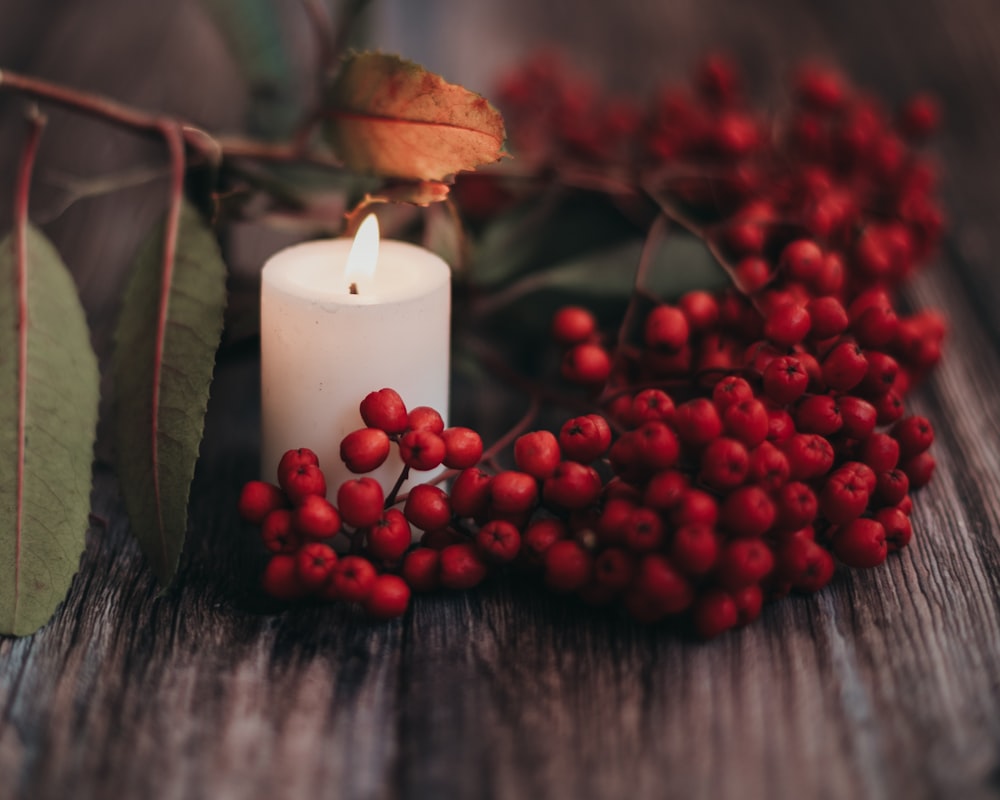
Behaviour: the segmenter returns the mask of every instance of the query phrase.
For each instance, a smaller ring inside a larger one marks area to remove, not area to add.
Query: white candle
[[[424,405],[437,409],[447,421],[450,337],[450,269],[442,259],[421,247],[398,241],[378,241],[377,219],[371,215],[359,229],[353,254],[350,238],[309,242],[282,250],[267,260],[262,273],[261,313],[262,473],[265,480],[275,481],[277,464],[285,450],[307,446],[316,452],[327,479],[328,497],[335,498],[338,485],[353,476],[339,459],[339,445],[344,436],[363,425],[358,406],[367,393],[389,386],[399,392],[408,408]],[[389,460],[373,474],[388,493],[402,468],[394,445]],[[433,473],[411,473],[411,482],[417,482]]]

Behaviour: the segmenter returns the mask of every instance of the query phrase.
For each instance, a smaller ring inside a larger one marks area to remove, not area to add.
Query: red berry
[[[828,472],[834,463],[834,452],[832,446],[823,436],[816,434],[799,433],[792,436],[784,443],[782,448],[788,460],[790,469],[789,477],[794,481],[801,481],[814,479]]]
[[[375,567],[367,560],[358,556],[348,555],[339,560],[334,567],[326,586],[325,594],[328,599],[339,599],[349,602],[364,602],[373,589],[377,577]]]
[[[363,420],[368,427],[377,428],[390,435],[401,434],[408,426],[407,412],[404,402],[398,393],[390,388],[385,388],[369,393],[360,403],[360,413]]]
[[[491,503],[494,510],[504,513],[517,513],[530,511],[538,503],[538,485],[536,479],[527,473],[513,470],[507,470],[499,473],[493,477],[490,488]]]
[[[837,399],[827,395],[811,395],[806,397],[797,405],[794,415],[796,426],[800,432],[829,436],[842,429],[843,421]]]
[[[292,512],[286,509],[275,509],[266,516],[261,525],[261,537],[265,547],[271,552],[287,554],[296,552],[301,543],[301,534],[293,527]]]
[[[362,428],[346,435],[340,444],[340,457],[350,471],[356,473],[364,473],[372,471],[382,465],[388,456],[390,449],[390,441],[388,435],[380,428]]]
[[[562,363],[562,375],[566,380],[583,385],[599,385],[604,383],[610,375],[611,369],[611,359],[607,351],[599,345],[591,343],[577,344],[565,354]]]
[[[848,327],[849,321],[847,312],[839,300],[831,296],[812,297],[807,306],[812,323],[810,334],[813,339],[822,340],[842,334]]]
[[[294,505],[300,505],[305,498],[311,495],[325,496],[327,489],[325,476],[316,464],[301,464],[291,468],[282,474],[281,485],[285,493]]]
[[[660,548],[664,541],[666,532],[662,521],[658,513],[645,507],[634,507],[626,520],[623,531],[623,540],[625,545],[634,552],[638,553],[651,552]]]
[[[762,377],[764,394],[771,400],[778,404],[785,405],[792,403],[804,394],[808,386],[809,378],[802,366],[800,360],[793,356],[783,356],[772,360],[765,369]]]
[[[874,567],[884,562],[887,552],[886,534],[884,526],[875,519],[861,518],[852,521],[835,532],[833,540],[833,551],[842,562],[851,567]]]
[[[391,574],[384,574],[377,577],[368,596],[363,603],[364,610],[371,617],[378,619],[392,619],[402,616],[408,607],[410,599],[410,588],[402,578]]]
[[[308,539],[326,539],[332,537],[341,529],[341,518],[336,508],[323,497],[318,495],[310,495],[294,510],[292,518],[295,529]]]
[[[311,465],[318,466],[318,457],[313,451],[307,448],[297,448],[299,449],[289,450],[282,455],[277,468],[277,476],[280,482],[283,474],[295,468],[302,466]]]
[[[659,305],[648,314],[644,326],[644,339],[646,346],[653,349],[673,353],[678,352],[688,340],[689,330],[687,319],[681,310],[675,307],[666,305]]]
[[[246,521],[256,525],[261,524],[263,520],[271,511],[285,507],[287,503],[285,496],[279,487],[262,481],[255,480],[248,482],[243,486],[238,503],[238,510],[242,518]]]
[[[739,621],[739,612],[733,599],[727,592],[717,589],[711,589],[699,595],[694,605],[692,617],[696,633],[703,639],[709,639],[719,635],[736,626]]]
[[[866,375],[868,366],[867,359],[859,346],[852,342],[843,342],[830,351],[822,362],[822,373],[824,382],[829,388],[839,391],[847,391],[858,385]]]
[[[875,513],[875,519],[885,528],[885,536],[888,552],[897,552],[909,544],[912,537],[912,527],[908,516],[902,511],[896,508],[883,508]]]
[[[724,414],[729,408],[742,402],[752,400],[754,396],[753,389],[745,379],[730,374],[718,381],[713,388],[712,395],[712,401],[720,415]]]
[[[610,427],[604,418],[596,414],[569,419],[562,427],[559,434],[558,441],[565,458],[583,463],[589,463],[604,455],[611,445],[612,435]]]
[[[559,520],[548,518],[543,518],[531,523],[523,533],[520,553],[523,561],[530,566],[538,567],[542,566],[544,554],[552,544],[568,537],[568,531],[565,524]]]
[[[909,479],[904,471],[898,469],[893,469],[877,474],[875,497],[883,505],[896,506],[907,497],[910,486]]]
[[[446,447],[444,439],[430,427],[423,427],[409,430],[400,437],[399,446],[400,456],[404,463],[412,469],[420,471],[425,471],[434,469],[442,464],[446,454]]]
[[[443,587],[462,590],[471,588],[481,583],[487,574],[487,568],[480,556],[475,546],[469,543],[460,543],[447,546],[440,553],[440,582]]]
[[[940,110],[937,100],[928,94],[921,94],[913,97],[905,104],[901,112],[899,122],[900,129],[904,135],[915,140],[921,140],[934,131],[938,126],[940,118]]]
[[[645,602],[649,604],[657,617],[670,614],[677,614],[688,608],[694,600],[694,592],[690,583],[670,562],[664,555],[653,553],[643,557],[640,563],[634,589]]]
[[[719,538],[714,529],[708,525],[694,524],[680,527],[675,531],[669,547],[670,560],[682,571],[690,575],[700,576],[708,573],[715,565],[718,558],[720,547]]]
[[[761,487],[752,485],[738,488],[728,495],[723,501],[720,512],[721,523],[735,536],[746,537],[758,537],[764,535],[774,524],[777,512],[773,501]]]
[[[678,504],[689,485],[687,479],[682,472],[675,470],[667,470],[657,473],[650,478],[643,492],[642,501],[643,505],[662,511],[670,510]]]
[[[669,422],[673,419],[675,408],[673,401],[667,393],[659,389],[647,389],[636,394],[632,401],[629,417],[631,423],[637,427],[647,422]]]
[[[738,617],[737,625],[741,626],[749,624],[760,616],[763,604],[763,592],[759,585],[751,585],[729,593],[737,607]]]
[[[749,469],[749,454],[747,449],[739,440],[723,437],[719,437],[707,445],[701,453],[698,480],[717,490],[727,490],[743,484]]]
[[[783,541],[778,554],[778,570],[783,579],[788,581],[796,590],[807,592],[816,592],[828,584],[835,572],[835,564],[830,552],[809,538],[793,536]]]
[[[679,405],[676,410],[675,419],[676,433],[684,444],[694,447],[701,447],[721,435],[723,428],[722,421],[715,407],[711,401],[705,398],[695,398]]]
[[[715,573],[720,583],[728,590],[737,590],[753,584],[758,584],[769,575],[774,567],[774,557],[769,547],[761,539],[744,539],[729,541],[722,549],[719,555]]]
[[[303,587],[309,591],[315,591],[325,584],[332,572],[337,562],[337,555],[330,546],[321,542],[307,542],[298,552],[295,558],[297,576]]]
[[[594,560],[593,579],[596,584],[615,594],[627,588],[633,579],[636,569],[636,559],[621,548],[611,547],[602,551]]]
[[[779,260],[779,269],[783,270],[788,280],[809,284],[813,281],[822,269],[823,253],[818,244],[810,239],[798,239],[785,246],[781,253]]]
[[[427,406],[418,406],[409,411],[408,416],[408,427],[412,430],[426,430],[436,435],[441,435],[445,427],[444,421],[440,413],[436,410]]]
[[[590,581],[593,571],[593,558],[578,542],[568,539],[562,539],[551,544],[544,553],[543,560],[545,583],[551,589],[558,592],[572,592],[580,590]]]
[[[579,509],[590,505],[596,501],[601,491],[601,480],[596,470],[589,466],[572,461],[564,461],[559,463],[551,476],[543,482],[543,497],[547,503],[569,510]]]
[[[876,425],[877,417],[877,410],[872,404],[858,397],[850,395],[840,397],[838,405],[843,425],[841,429],[843,434],[852,439],[860,440],[865,439],[872,434]]]
[[[539,480],[544,480],[552,475],[562,458],[558,442],[554,434],[548,431],[541,430],[524,434],[516,439],[514,443],[514,458],[518,469],[531,475]]]
[[[787,482],[790,474],[790,468],[788,460],[784,453],[771,442],[764,441],[749,453],[748,470],[748,479],[762,486],[769,491],[776,491]]]
[[[436,550],[424,547],[420,547],[411,551],[405,556],[401,570],[401,576],[414,591],[427,592],[439,587],[440,553]]]
[[[468,468],[459,474],[453,483],[451,488],[450,501],[454,514],[459,517],[475,517],[486,512],[489,506],[492,477],[478,468]]]
[[[744,444],[749,448],[755,447],[766,439],[769,427],[769,421],[767,411],[763,403],[756,399],[748,399],[728,408],[723,415],[723,425],[726,433]]]
[[[596,332],[597,324],[594,315],[587,309],[575,306],[567,306],[558,310],[552,319],[552,336],[558,342],[564,345],[573,345],[585,342],[592,338]]]
[[[797,481],[787,483],[779,489],[776,495],[776,504],[777,512],[776,523],[782,529],[788,531],[798,530],[812,524],[818,512],[818,500],[812,489],[807,485]]]
[[[362,528],[371,526],[378,522],[382,515],[384,500],[383,490],[378,481],[369,477],[347,480],[338,488],[337,503],[343,521],[355,528]]]
[[[717,523],[719,516],[719,505],[712,495],[697,489],[689,488],[684,493],[680,501],[671,511],[670,516],[672,524],[677,528],[692,524],[701,524],[713,526]]]
[[[306,594],[306,590],[299,579],[296,567],[296,559],[294,555],[280,554],[271,557],[266,566],[262,578],[262,588],[269,595],[279,600],[289,601],[301,598]]]
[[[789,347],[802,341],[809,333],[811,326],[811,318],[808,310],[803,306],[792,303],[787,303],[772,310],[765,321],[764,332],[765,337],[780,346]]]
[[[930,422],[923,416],[912,416],[902,419],[893,426],[891,434],[899,443],[900,457],[906,459],[920,454],[927,450],[934,441],[934,432]]]
[[[699,290],[693,290],[682,295],[678,302],[678,306],[684,314],[688,322],[689,330],[696,333],[700,333],[708,331],[715,327],[719,318],[719,309],[718,302],[711,292]]]
[[[928,451],[924,452],[901,461],[900,468],[908,477],[911,490],[920,488],[929,483],[936,465],[935,459]]]
[[[403,514],[408,521],[421,530],[433,530],[447,526],[451,520],[452,511],[447,494],[439,487],[428,484],[418,484],[411,489],[404,505]]]
[[[885,433],[878,432],[871,435],[862,442],[859,454],[862,461],[870,467],[878,474],[895,468],[899,461],[900,449],[898,442],[892,437]]]
[[[840,467],[828,477],[819,495],[819,505],[820,511],[826,519],[835,524],[845,524],[861,516],[868,504],[870,493],[861,477],[851,470]]]
[[[404,514],[397,509],[387,509],[383,514],[380,520],[367,529],[367,537],[368,552],[372,558],[382,561],[393,562],[400,560],[410,545],[412,540],[411,529]]]
[[[441,435],[445,445],[444,465],[450,469],[465,469],[475,466],[479,461],[483,452],[483,443],[479,433],[469,428],[457,426],[444,429]]]
[[[503,520],[491,520],[480,528],[476,537],[476,543],[480,551],[487,560],[496,563],[506,563],[513,560],[518,554],[521,544],[521,534],[515,526]]]

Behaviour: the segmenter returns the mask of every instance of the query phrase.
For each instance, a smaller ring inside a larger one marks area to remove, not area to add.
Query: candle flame
[[[364,280],[373,277],[378,259],[379,249],[379,227],[376,215],[370,214],[359,227],[347,259],[345,271],[345,277],[353,282],[359,279]]]

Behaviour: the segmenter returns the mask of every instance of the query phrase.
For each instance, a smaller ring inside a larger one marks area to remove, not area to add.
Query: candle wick
[[[359,294],[357,282],[352,282],[349,287],[349,291],[351,295],[357,295]]]

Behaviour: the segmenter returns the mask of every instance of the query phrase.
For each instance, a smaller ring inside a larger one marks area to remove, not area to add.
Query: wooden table
[[[129,533],[115,482],[107,466],[97,465],[93,501],[96,524],[70,596],[51,624],[32,638],[0,640],[0,797],[45,798],[509,798],[1000,798],[1000,314],[998,195],[1000,172],[1000,8],[994,0],[803,3],[787,0],[740,4],[714,1],[657,9],[663,50],[671,49],[671,29],[695,37],[676,40],[681,55],[718,43],[750,62],[752,75],[771,75],[805,52],[836,60],[857,80],[896,102],[918,88],[933,89],[944,98],[948,124],[939,145],[952,228],[937,262],[907,292],[913,304],[942,307],[951,321],[946,360],[912,402],[936,424],[937,476],[915,499],[913,546],[877,570],[841,574],[818,596],[780,601],[750,627],[703,645],[631,624],[615,614],[586,611],[527,587],[501,581],[473,593],[422,598],[402,621],[372,625],[337,607],[275,613],[260,605],[248,585],[246,536],[233,511],[240,483],[255,474],[257,454],[256,355],[232,350],[220,361],[193,498],[190,542],[176,587],[160,597]],[[553,14],[583,14],[578,3],[553,3]]]

